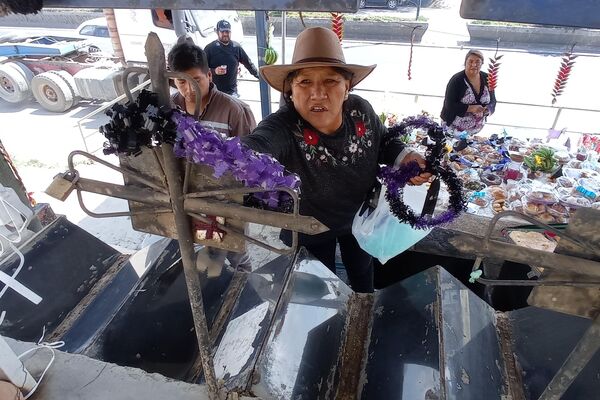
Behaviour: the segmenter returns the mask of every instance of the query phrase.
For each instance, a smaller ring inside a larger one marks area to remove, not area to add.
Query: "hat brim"
[[[260,67],[260,73],[265,81],[272,87],[278,91],[283,92],[285,80],[290,73],[294,71],[306,68],[323,67],[341,68],[353,73],[353,77],[350,83],[351,88],[355,86],[368,76],[373,71],[377,65],[364,66],[353,64],[346,64],[326,62],[307,62],[305,63],[282,65],[269,65]]]

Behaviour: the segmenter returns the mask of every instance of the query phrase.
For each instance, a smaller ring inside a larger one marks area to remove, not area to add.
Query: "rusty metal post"
[[[194,323],[204,375],[211,400],[219,398],[219,392],[216,380],[210,348],[210,340],[204,308],[199,274],[195,266],[193,242],[191,227],[191,222],[184,209],[183,181],[180,167],[173,153],[172,145],[162,144],[165,174],[167,179],[175,221],[185,277]],[[160,106],[169,105],[170,101],[168,78],[166,78],[166,63],[164,49],[156,33],[150,33],[145,45],[153,91],[158,94]]]
[[[119,35],[115,16],[114,11],[111,7],[110,9],[102,9],[107,22],[107,25],[115,57],[118,58],[123,65],[126,65],[126,62]]]

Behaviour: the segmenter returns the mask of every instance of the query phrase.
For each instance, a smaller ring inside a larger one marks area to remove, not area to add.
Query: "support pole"
[[[218,388],[210,348],[210,341],[204,308],[199,274],[195,267],[193,241],[191,226],[191,222],[184,209],[183,202],[184,198],[182,177],[180,166],[175,158],[172,145],[168,144],[162,144],[162,151],[165,173],[167,180],[176,227],[186,282],[194,323],[205,380],[208,387],[209,396],[211,400],[218,400]],[[156,33],[150,33],[145,46],[153,91],[157,93],[160,106],[166,106],[170,105],[169,84],[166,75],[166,62],[163,47]]]
[[[287,26],[286,11],[282,11],[282,38],[281,59],[281,63],[285,65],[285,58],[286,44],[287,30]]]
[[[178,38],[185,35],[187,33],[185,25],[185,11],[183,10],[172,10],[173,24],[176,36]]]
[[[267,45],[268,26],[267,15],[266,11],[255,11],[256,30],[257,42],[257,50],[259,67],[264,65],[264,56]],[[270,89],[267,83],[262,79],[259,80],[260,89],[261,105],[262,117],[263,119],[271,113],[271,106]]]

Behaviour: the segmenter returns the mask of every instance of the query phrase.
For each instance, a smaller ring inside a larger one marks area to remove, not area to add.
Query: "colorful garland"
[[[428,149],[426,157],[427,168],[423,171],[415,160],[397,168],[386,166],[381,168],[378,176],[387,187],[385,195],[393,214],[402,222],[406,222],[416,229],[428,229],[438,225],[450,222],[456,218],[462,212],[466,210],[466,203],[462,188],[462,183],[453,170],[442,165],[442,160],[446,147],[444,131],[439,125],[426,116],[422,115],[418,117],[409,117],[405,119],[398,125],[389,129],[393,137],[406,134],[408,129],[426,129],[431,140],[427,145]],[[418,218],[415,213],[408,205],[403,202],[403,189],[412,177],[418,176],[421,172],[430,172],[435,175],[445,183],[450,194],[449,205],[448,209],[437,216],[424,215]]]
[[[214,168],[214,177],[219,178],[227,174],[231,176],[248,187],[260,187],[266,189],[273,189],[279,187],[286,187],[298,191],[300,187],[300,179],[296,174],[286,173],[284,167],[271,156],[256,152],[241,143],[238,137],[224,138],[217,132],[205,127],[189,115],[176,111],[173,115],[178,134],[174,149],[176,156],[186,158],[194,163],[210,165]],[[269,192],[253,193],[254,197],[262,202],[262,207],[248,197],[249,205],[276,210],[287,211],[291,209],[292,200],[286,192]]]
[[[271,156],[255,152],[242,144],[238,138],[223,138],[219,133],[204,126],[192,117],[177,110],[157,108],[158,100],[156,93],[143,90],[135,101],[124,105],[116,104],[105,113],[112,118],[109,123],[99,128],[107,139],[103,150],[105,154],[139,155],[144,147],[151,148],[166,143],[173,144],[175,155],[179,157],[187,157],[191,162],[213,166],[215,179],[228,174],[247,187],[260,187],[266,189],[285,187],[299,191],[300,181],[298,175],[286,173],[285,168]],[[251,194],[245,197],[244,204],[251,207],[287,212],[292,211],[293,201],[287,193],[274,191]]]

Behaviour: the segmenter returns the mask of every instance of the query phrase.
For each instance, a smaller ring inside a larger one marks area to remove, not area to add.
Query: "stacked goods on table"
[[[468,195],[471,204],[470,211],[486,215],[491,215],[504,210],[520,211],[545,223],[568,223],[571,212],[582,207],[600,208],[600,166],[597,152],[591,152],[580,161],[565,150],[557,151],[542,143],[527,143],[517,139],[492,137],[491,140],[476,137],[472,144],[458,152],[452,165],[458,170],[467,190],[473,189]],[[465,159],[472,164],[465,163]]]
[[[450,164],[463,182],[466,195],[469,202],[468,212],[491,217],[500,211],[511,210],[522,212],[547,224],[568,223],[571,213],[579,208],[588,207],[600,209],[600,168],[598,146],[586,149],[582,147],[573,155],[565,148],[553,148],[538,140],[528,142],[505,135],[493,135],[488,138],[479,137],[455,139],[448,156]],[[419,132],[413,140],[420,144],[424,136]]]

